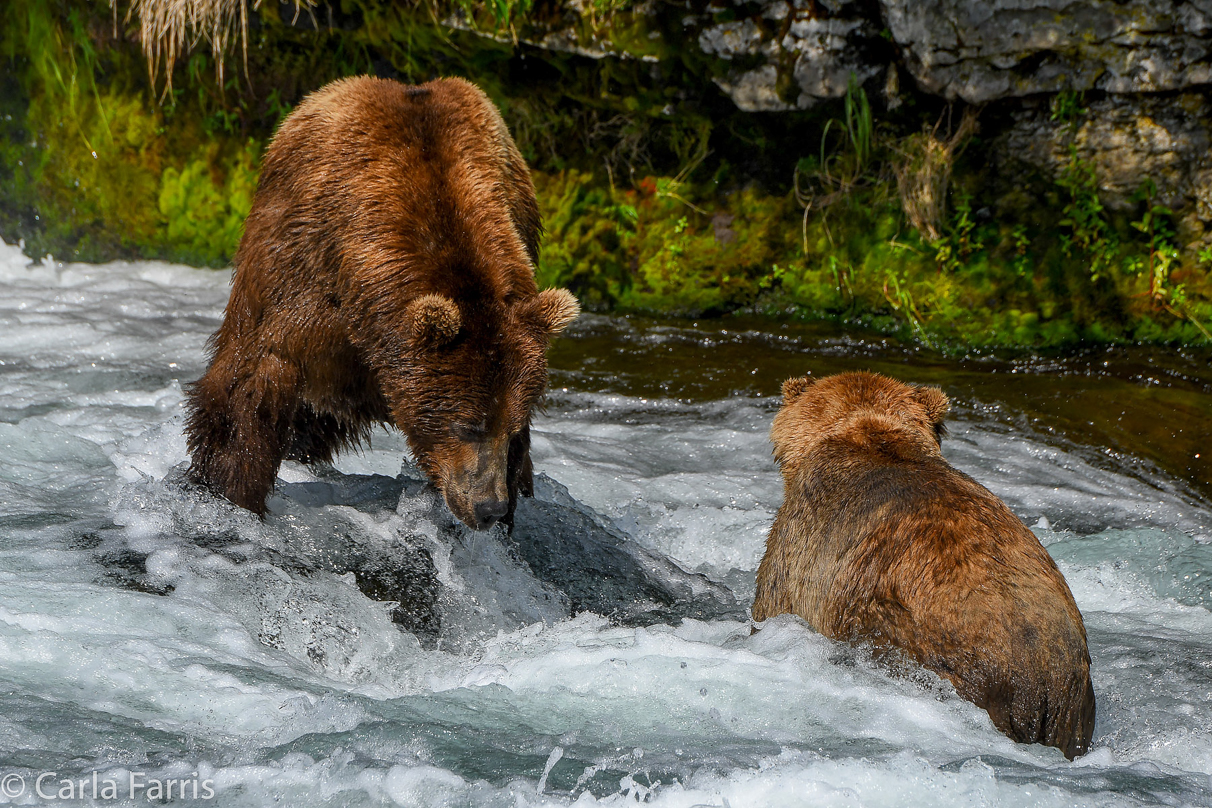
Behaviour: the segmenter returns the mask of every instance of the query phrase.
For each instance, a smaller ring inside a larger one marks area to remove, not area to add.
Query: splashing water
[[[702,402],[572,390],[555,392],[533,431],[538,497],[522,505],[514,538],[462,529],[404,457],[404,439],[388,431],[325,471],[287,463],[264,523],[183,483],[182,383],[201,375],[204,343],[221,318],[228,275],[151,262],[99,266],[34,263],[7,246],[0,249],[0,751],[0,790],[24,782],[24,793],[0,792],[0,805],[57,802],[63,782],[113,780],[123,788],[96,804],[147,804],[148,789],[130,797],[130,779],[204,783],[221,805],[781,805],[1210,805],[1212,795],[1212,509],[1183,490],[1008,430],[968,412],[943,447],[950,460],[999,494],[1036,531],[1065,574],[1086,619],[1099,707],[1093,750],[1071,765],[1054,749],[1014,744],[995,730],[987,716],[929,673],[895,676],[786,616],[752,636],[744,618],[764,540],[782,493],[766,437],[775,402],[753,395]],[[206,803],[205,790],[171,793],[173,804]]]

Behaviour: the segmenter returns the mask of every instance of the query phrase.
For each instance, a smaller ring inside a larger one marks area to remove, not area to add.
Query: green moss
[[[792,217],[789,200],[772,197],[747,189],[715,197],[713,210],[691,205],[673,190],[662,191],[662,180],[642,180],[635,194],[638,215],[635,235],[631,243],[636,269],[633,285],[618,302],[624,309],[698,314],[724,311],[753,302],[759,292],[762,280],[789,247]]]
[[[601,310],[610,308],[626,291],[630,284],[627,255],[623,248],[624,238],[635,229],[636,209],[616,199],[610,188],[593,184],[591,175],[571,170],[555,174],[535,174],[536,188],[545,227],[545,233],[536,278],[542,287],[566,286],[574,290],[587,308]]]
[[[125,51],[117,43],[102,52],[94,41],[106,34],[87,14],[96,7],[14,0],[4,14],[5,37],[11,48],[7,68],[29,91],[21,121],[25,143],[7,142],[0,158],[14,180],[7,200],[8,222],[34,221],[23,233],[32,252],[52,251],[62,256],[94,261],[119,256],[158,256],[218,266],[230,260],[251,202],[261,144],[253,139],[239,145],[208,137],[205,104],[183,114],[176,105],[163,109],[149,98],[140,54]]]
[[[170,166],[162,174],[156,207],[167,223],[164,234],[165,242],[174,260],[206,265],[220,265],[234,255],[243,231],[244,220],[251,208],[256,186],[261,145],[251,138],[233,160],[217,161],[217,144],[207,149],[206,153],[189,161],[180,170]],[[216,177],[213,167],[218,164],[226,168],[224,177]]]
[[[642,9],[626,0],[595,0],[571,9],[564,3],[404,4],[381,0],[340,0],[331,26],[279,15],[277,4],[264,4],[251,30],[247,72],[233,59],[220,88],[210,53],[195,52],[175,66],[172,93],[164,97],[164,77],[151,83],[132,28],[114,24],[108,0],[9,0],[0,11],[0,234],[25,238],[28,252],[99,261],[117,256],[155,256],[217,267],[231,260],[253,197],[260,155],[278,122],[308,92],[340,76],[372,72],[418,82],[440,75],[461,75],[479,83],[499,105],[534,173],[546,230],[537,275],[542,286],[570,286],[589,309],[702,315],[744,310],[857,323],[913,336],[943,348],[1010,345],[1057,346],[1082,340],[1202,343],[1212,328],[1212,257],[1201,263],[1180,253],[1166,212],[1145,196],[1134,214],[1113,216],[1101,208],[1087,168],[1074,156],[1059,184],[1043,178],[998,178],[973,148],[954,166],[953,189],[941,239],[926,241],[906,222],[892,169],[900,149],[940,115],[937,99],[909,94],[898,113],[880,118],[856,84],[846,98],[799,114],[742,114],[708,79],[725,67],[687,42],[679,6]],[[570,19],[576,40],[647,58],[595,59],[512,44]],[[437,22],[461,6],[486,36]],[[1057,104],[1065,122],[1084,114],[1078,97],[1063,96]],[[807,217],[791,185],[796,172],[814,203]]]
[[[569,171],[551,175],[539,174],[535,180],[547,230],[540,259],[539,280],[543,285],[568,285],[592,308],[691,314],[727,311],[755,301],[777,257],[787,250],[792,221],[789,202],[750,189],[716,197],[711,211],[695,206],[678,193],[675,179],[646,177],[633,189],[621,191],[596,183],[589,173]]]

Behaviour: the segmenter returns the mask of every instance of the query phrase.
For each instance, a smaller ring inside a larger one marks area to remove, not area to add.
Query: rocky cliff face
[[[1005,98],[1063,91],[1099,90],[1120,95],[1181,90],[1208,83],[1212,76],[1212,1],[1174,2],[1167,0],[1078,0],[967,0],[881,0],[878,11],[901,52],[904,65],[925,91],[977,104]]]
[[[247,41],[229,14],[225,51],[206,44],[215,31],[186,14],[175,18],[188,48],[171,68],[176,81],[168,91],[164,59],[149,72],[159,17],[143,20],[144,11],[186,12],[176,0],[118,1],[117,22],[109,0],[2,0],[0,24],[0,237],[25,240],[28,253],[92,260],[141,255],[218,266],[232,259],[256,187],[260,157],[278,122],[309,92],[337,78],[367,73],[414,82],[451,74],[474,80],[496,101],[534,172],[548,234],[538,268],[543,284],[575,288],[589,308],[703,315],[743,309],[838,319],[957,345],[1059,345],[1082,340],[1212,343],[1212,104],[1209,97],[1210,0],[1086,0],[533,0],[425,0],[317,0],[311,3],[217,0],[206,7],[217,13],[249,11]]]
[[[702,27],[696,42],[703,52],[731,63],[761,62],[749,68],[728,66],[716,82],[743,110],[752,111],[807,109],[822,99],[842,97],[853,74],[861,83],[887,69],[880,55],[877,21],[854,14],[821,15],[807,0],[798,0],[794,4],[780,0],[764,5],[758,14],[744,19],[715,23],[711,21],[714,6],[699,20]],[[838,4],[837,12],[849,11],[844,4]]]
[[[1212,238],[1212,161],[1209,157],[1209,87],[1212,83],[1212,0],[864,0],[760,0],[756,2],[713,1],[704,7],[690,2],[680,16],[680,46],[696,48],[709,62],[712,79],[744,112],[774,112],[801,109],[844,95],[851,77],[882,89],[886,107],[896,107],[902,90],[912,90],[971,105],[997,104],[1007,127],[982,133],[993,145],[998,163],[1012,169],[1023,165],[1055,177],[1068,158],[1070,142],[1077,144],[1079,157],[1095,167],[1103,201],[1112,208],[1125,206],[1148,178],[1157,185],[1157,198],[1177,211],[1189,244]],[[653,59],[671,34],[652,19],[661,9],[649,2],[622,13],[632,31],[647,17],[652,23],[639,51],[598,32],[587,42],[579,14],[551,21],[529,40],[544,47]],[[1068,121],[1055,120],[1047,101],[1058,93],[1088,93],[1087,116],[1075,134]]]
[[[752,97],[776,97],[781,105],[803,107],[844,92],[850,71],[865,79],[899,65],[925,92],[973,104],[1061,91],[1099,91],[1119,95],[1187,90],[1212,83],[1212,1],[1112,0],[888,0],[865,4],[840,0],[778,0],[740,6],[757,9],[744,18],[717,23],[711,19],[726,7],[712,5],[694,21],[703,27],[697,42],[704,52],[726,60],[758,57],[763,64],[730,74],[729,84],[747,87],[749,95],[733,95],[739,106],[750,105]],[[780,91],[783,76],[793,79],[795,92]]]
[[[1169,207],[1177,213],[1181,240],[1190,245],[1203,243],[1212,224],[1212,139],[1209,129],[1212,113],[1207,93],[1189,91],[1175,94],[1114,94],[1086,103],[1086,113],[1074,127],[1054,121],[1047,99],[1026,99],[1012,111],[1012,123],[993,140],[995,155],[1003,174],[1010,175],[1026,166],[1056,177],[1070,164],[1072,147],[1077,158],[1094,167],[1101,199],[1111,210],[1126,210],[1148,181],[1153,183],[1156,202]]]

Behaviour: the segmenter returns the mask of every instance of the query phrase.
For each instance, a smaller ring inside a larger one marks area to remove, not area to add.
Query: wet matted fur
[[[379,423],[392,423],[405,433],[415,457],[460,520],[477,529],[511,518],[518,494],[530,494],[529,427],[531,412],[546,386],[546,346],[580,311],[567,290],[538,291],[533,274],[541,228],[531,176],[497,110],[479,89],[460,79],[441,79],[418,87],[370,77],[337,81],[309,96],[284,121],[267,150],[258,187],[237,254],[232,289],[223,324],[212,339],[210,369],[188,390],[186,429],[194,478],[241,506],[261,514],[283,458],[328,462],[339,449],[358,444]]]
[[[994,494],[944,461],[939,449],[948,399],[939,389],[913,386],[873,373],[847,373],[814,381],[809,378],[787,380],[771,436],[785,482],[785,497],[772,528],[758,573],[753,618],[757,622],[782,613],[796,613],[826,637],[898,649],[953,683],[959,695],[988,711],[996,727],[1016,741],[1056,746],[1070,759],[1088,750],[1096,716],[1085,627],[1065,579],[1036,537]]]

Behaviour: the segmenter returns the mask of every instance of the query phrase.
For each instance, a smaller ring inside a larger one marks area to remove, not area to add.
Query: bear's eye
[[[482,442],[487,436],[487,429],[483,422],[475,425],[463,424],[456,424],[451,426],[450,431],[451,436],[461,441],[474,442]]]

